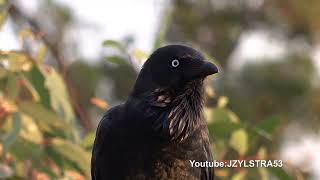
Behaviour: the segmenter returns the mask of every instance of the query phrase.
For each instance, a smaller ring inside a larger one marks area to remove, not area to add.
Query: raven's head
[[[147,97],[151,105],[165,108],[169,108],[168,119],[169,119],[168,128],[172,139],[184,139],[187,135],[189,130],[196,125],[194,120],[201,117],[203,87],[202,83],[206,76],[217,73],[218,69],[215,65],[205,59],[201,53],[189,47],[181,45],[169,45],[158,49],[153,53],[145,63],[139,75],[134,88],[133,93],[134,96]]]
[[[140,73],[138,78],[134,89],[135,93],[144,93],[147,91],[154,90],[159,88],[166,89],[164,88],[170,89],[176,93],[182,91],[186,86],[186,85],[192,81],[202,79],[202,80],[207,76],[218,72],[218,68],[213,64],[208,61],[206,61],[204,57],[201,53],[190,47],[182,45],[169,45],[158,49],[153,53],[145,63]]]

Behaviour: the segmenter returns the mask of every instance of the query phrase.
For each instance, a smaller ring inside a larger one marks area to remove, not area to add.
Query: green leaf
[[[93,146],[95,138],[96,132],[92,132],[88,133],[86,137],[84,139],[81,144],[84,148],[91,148]]]
[[[216,122],[231,122],[231,120],[229,114],[229,110],[228,110],[224,108],[216,108],[215,110],[214,108],[213,115],[213,121]]]
[[[70,98],[64,81],[60,75],[53,69],[52,69],[46,74],[45,79],[45,86],[48,90],[50,95],[51,105],[55,111],[61,115],[68,123],[74,123],[75,119],[75,116],[70,102]]]
[[[282,180],[291,180],[292,178],[286,171],[284,168],[276,167],[272,167],[274,168],[268,168],[268,169],[271,173],[277,177]]]
[[[215,137],[220,138],[229,139],[232,133],[232,132],[236,130],[244,127],[244,125],[240,123],[229,122],[225,122],[221,121],[223,122],[214,122],[208,125],[209,133]]]
[[[18,85],[18,79],[16,75],[12,73],[9,73],[7,84],[7,89],[6,87],[8,97],[9,99],[14,100],[16,99],[19,93],[19,89],[20,89]]]
[[[128,63],[128,61],[124,58],[120,56],[110,56],[106,57],[107,60],[112,63],[119,65],[127,65]]]
[[[106,40],[103,42],[103,46],[109,46],[121,49],[123,49],[123,46],[120,42],[112,40]]]
[[[213,121],[214,122],[232,122],[236,123],[241,121],[240,120],[238,116],[233,112],[228,109],[224,108],[216,108],[212,111]],[[223,106],[223,104],[227,103],[227,99],[223,98],[222,98],[220,102],[220,105]]]
[[[45,86],[49,92],[50,96],[50,100],[52,109],[60,116],[65,123],[73,125],[77,125],[74,112],[72,107],[71,104],[70,99],[67,88],[64,81],[60,75],[56,70],[52,68],[52,69],[45,74]],[[76,132],[75,129],[72,129],[72,137],[76,139],[78,138],[77,130]]]
[[[63,156],[67,159],[75,163],[81,170],[83,172],[89,177],[90,175],[90,161],[91,157],[90,153],[85,151],[79,146],[63,139],[58,138],[54,138],[52,141],[52,144],[49,146],[52,146],[54,150]]]
[[[275,131],[280,124],[281,122],[279,118],[275,117],[270,117],[265,119],[256,125],[256,129],[257,133],[267,138],[268,139],[272,139],[272,137]]]
[[[45,77],[39,68],[41,67],[35,65],[32,68],[29,72],[26,73],[26,75],[28,79],[34,88],[38,93],[40,97],[40,101],[45,107],[49,109],[51,108],[51,104],[49,91],[45,86]]]
[[[214,159],[216,160],[222,159],[226,158],[224,157],[226,152],[229,147],[225,140],[226,139],[218,138],[211,138],[212,142],[213,140],[214,147],[212,151],[213,155],[214,153]]]
[[[1,63],[0,65],[0,79],[6,77],[8,73],[6,69],[2,67],[1,68]]]
[[[32,117],[38,125],[38,127],[42,130],[50,133],[54,133],[56,131],[54,130],[59,130],[63,132],[69,132],[71,131],[71,127],[66,123],[58,116],[53,112],[47,109],[43,106],[40,104],[32,102],[20,102],[18,105],[21,111]]]
[[[40,100],[40,96],[39,94],[34,87],[30,82],[25,76],[21,76],[21,80],[23,80],[25,88],[27,88],[27,89],[31,96],[34,101],[39,102]]]
[[[19,137],[18,137],[16,141],[10,148],[10,153],[17,159],[21,161],[26,160],[31,160],[32,164],[34,167],[39,166],[43,161],[44,160],[43,147],[38,144],[33,143]]]
[[[10,132],[9,132],[2,138],[5,151],[7,151],[11,145],[15,142],[19,134],[21,127],[21,118],[19,113],[18,112],[14,112],[12,116],[12,128]]]
[[[231,138],[229,142],[229,145],[238,152],[241,156],[245,155],[248,149],[248,136],[247,132],[243,129],[239,129],[239,130],[234,131],[231,136]]]

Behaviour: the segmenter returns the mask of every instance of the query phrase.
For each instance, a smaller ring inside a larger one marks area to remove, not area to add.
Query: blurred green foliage
[[[79,136],[80,130],[77,125],[73,108],[70,103],[69,96],[64,81],[59,73],[53,68],[34,58],[34,55],[21,51],[0,51],[1,60],[1,70],[2,74],[0,80],[0,128],[1,142],[0,146],[1,162],[1,166],[0,177],[13,179],[18,178],[27,178],[41,179],[40,176],[47,177],[66,177],[73,173],[77,172],[80,176],[89,177],[90,169],[90,151],[83,146]]]

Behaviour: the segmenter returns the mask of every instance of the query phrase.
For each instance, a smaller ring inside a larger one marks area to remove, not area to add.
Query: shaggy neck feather
[[[202,119],[203,95],[203,82],[200,78],[199,80],[195,80],[188,83],[185,87],[181,94],[178,95],[173,101],[172,108],[169,114],[169,133],[172,140],[176,140],[181,141],[187,138],[193,131],[199,127],[200,122]]]

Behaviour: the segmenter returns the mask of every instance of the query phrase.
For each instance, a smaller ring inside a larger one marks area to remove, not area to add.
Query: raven
[[[139,74],[132,91],[126,102],[110,109],[103,117],[98,126],[92,154],[91,167],[92,180],[120,180],[124,179],[151,180],[160,180],[172,179],[191,180],[195,179],[208,180],[214,179],[213,167],[192,167],[190,161],[212,161],[207,125],[202,113],[203,99],[203,80],[207,76],[218,72],[217,66],[205,60],[204,56],[199,52],[190,47],[183,45],[168,45],[158,49],[153,53],[144,64]]]

